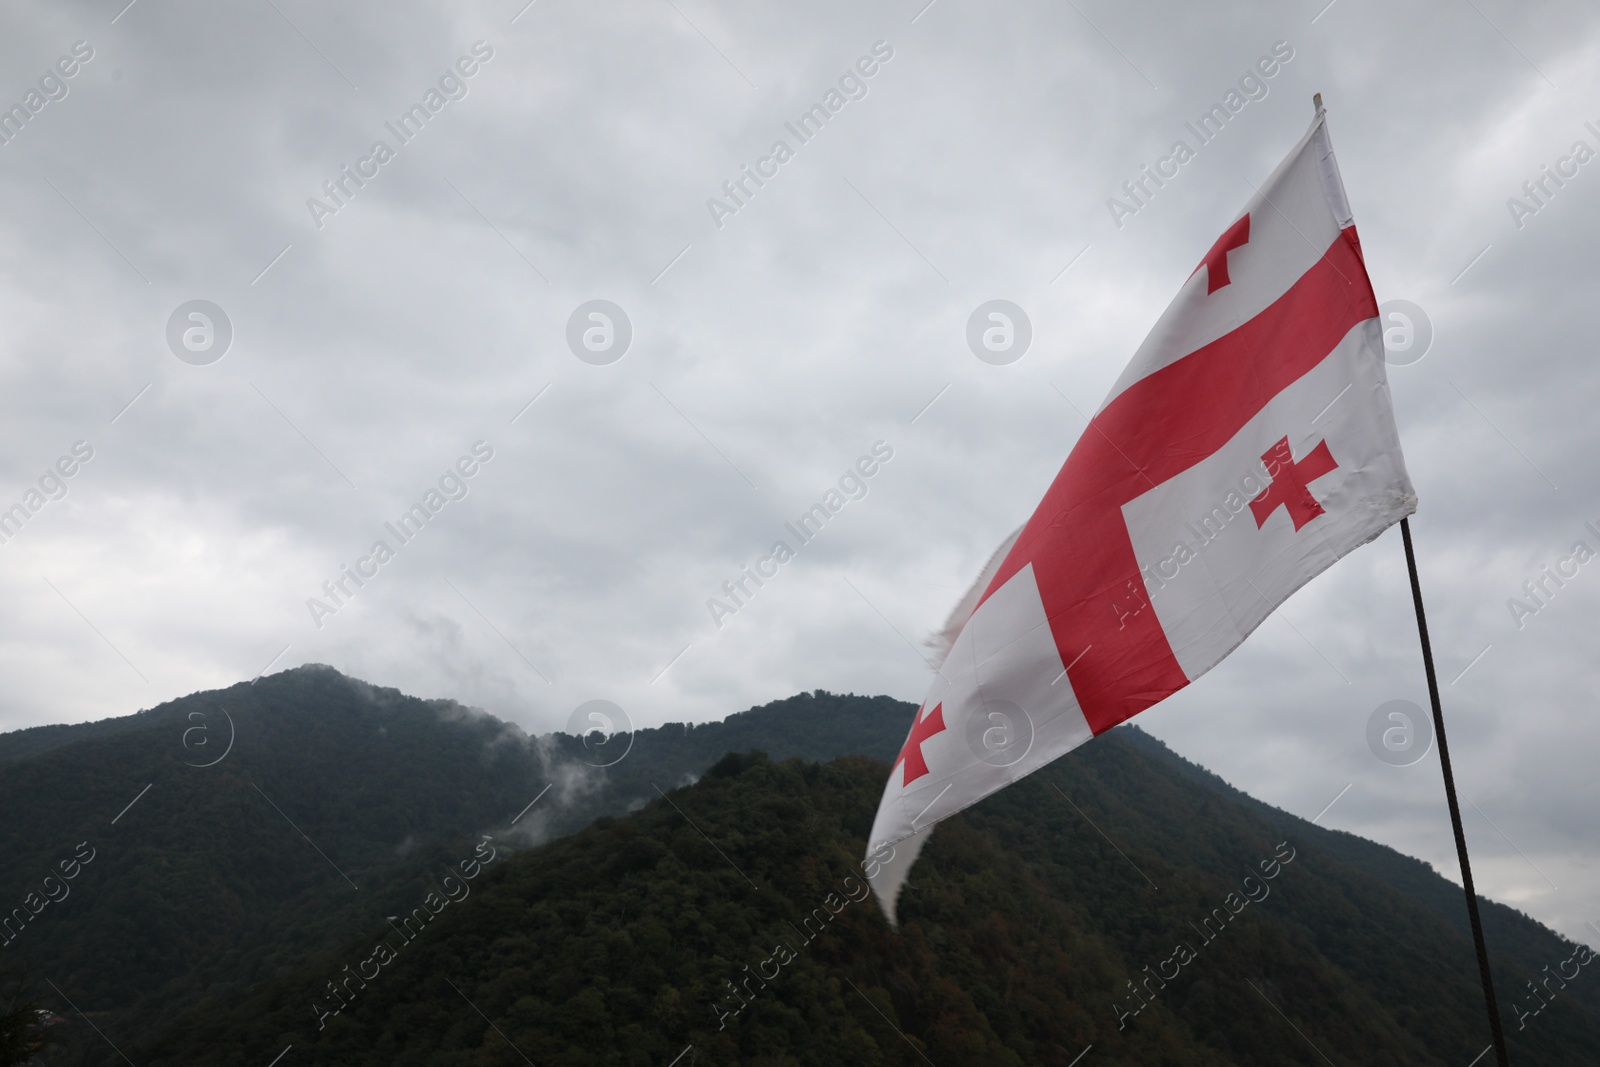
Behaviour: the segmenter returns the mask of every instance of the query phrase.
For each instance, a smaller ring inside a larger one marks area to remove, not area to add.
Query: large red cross
[[[1299,462],[1293,460],[1288,438],[1284,437],[1260,457],[1271,475],[1270,484],[1249,503],[1259,529],[1280,504],[1287,510],[1297,532],[1325,510],[1310,492],[1308,484],[1338,467],[1324,439]]]
[[[938,704],[926,716],[922,716],[920,708],[918,715],[891,771],[903,762],[905,766],[903,785],[907,786],[917,779],[930,773],[921,749],[922,742],[947,728],[942,716],[942,704]]]
[[[1192,273],[1198,272],[1201,265],[1208,271],[1208,295],[1231,283],[1229,275],[1227,253],[1249,242],[1250,218],[1248,212],[1225,231],[1204,257],[1201,264]]]
[[[1032,567],[1055,643],[1068,667],[1071,687],[1092,730],[1100,734],[1189,684],[1153,610],[1129,616],[1123,629],[1110,624],[1105,605],[1125,594],[1128,581],[1145,589],[1122,506],[1218,452],[1279,393],[1324,360],[1357,323],[1377,315],[1377,304],[1360,258],[1354,227],[1344,230],[1317,263],[1268,308],[1229,333],[1136,382],[1107,402],[1085,431],[982,597],[986,600],[1025,567]]]

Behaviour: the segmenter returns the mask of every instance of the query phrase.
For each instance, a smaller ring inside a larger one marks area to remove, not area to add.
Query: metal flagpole
[[[1442,709],[1408,518],[1403,518],[1400,523],[1414,603],[1445,789],[1467,904],[1498,1067],[1509,1067],[1509,1060],[1488,958],[1449,755]],[[1325,110],[1320,92],[1313,96],[1314,108],[1319,115]]]
[[[1509,1067],[1509,1061],[1490,969],[1448,750],[1439,692],[1408,519],[1402,519],[1400,525],[1409,572],[1444,782],[1484,993],[1499,1067]]]

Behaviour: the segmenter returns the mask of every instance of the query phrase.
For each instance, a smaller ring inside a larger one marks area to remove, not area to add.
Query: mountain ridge
[[[866,825],[915,706],[888,698],[806,692],[696,726],[673,723],[635,733],[626,759],[596,768],[582,739],[558,733],[536,737],[456,701],[420,700],[316,665],[189,696],[133,715],[0,741],[0,853],[16,859],[0,875],[0,900],[23,900],[38,877],[84,840],[97,850],[64,900],[47,906],[15,942],[118,1046],[174,1050],[203,1020],[341,966],[420,900],[485,837],[511,875],[487,874],[474,893],[505,878],[531,886],[521,867],[581,834],[618,834],[620,857],[592,855],[594,879],[651,871],[663,855],[632,827],[719,792],[717,782],[758,766],[800,769],[750,772],[769,786],[826,780],[811,809],[782,808],[803,821],[836,827],[816,843],[825,855],[859,864]],[[1453,971],[1472,965],[1459,887],[1388,847],[1320,828],[1250,797],[1133,726],[1123,726],[1055,764],[1050,775],[996,794],[935,835],[1010,872],[1011,883],[983,881],[995,905],[1014,909],[1019,892],[1063,931],[1077,928],[1107,969],[1173,966],[1172,946],[1147,942],[1149,918],[1129,918],[1123,898],[1103,899],[1093,880],[1147,894],[1146,878],[1213,887],[1191,893],[1195,923],[1240,863],[1259,864],[1279,841],[1303,842],[1332,873],[1316,883],[1328,910],[1283,925],[1268,903],[1259,908],[1273,937],[1315,953],[1325,986],[1359,997],[1367,986],[1410,997],[1363,969],[1365,959],[1390,958],[1378,935],[1415,941],[1420,956],[1453,963],[1443,973],[1409,971],[1416,987],[1454,1005],[1473,999]],[[1519,911],[1483,901],[1504,1004],[1567,944]],[[1577,981],[1535,1025],[1536,1040],[1568,1047],[1600,1011],[1600,999]],[[747,826],[716,845],[734,858],[751,833],[781,853],[759,861],[806,872],[797,848]],[[872,951],[899,958],[872,905],[853,904],[850,927]],[[946,900],[923,917],[960,943],[975,934]],[[75,1021],[63,1050],[79,1062],[98,1062],[98,1037]],[[1031,831],[1023,816],[1048,780],[1059,792],[1047,826]],[[913,870],[908,916],[918,916],[916,886],[939,881],[937,848]],[[1349,915],[1348,899],[1410,918],[1422,933],[1408,934],[1381,916]],[[1168,1035],[1177,1044],[1224,1040],[1189,1018]],[[1042,1041],[994,1022],[991,1052]],[[952,961],[930,948],[919,980],[939,984]],[[922,1018],[915,996],[885,1013],[913,1024]],[[1327,944],[1328,915],[1358,952]],[[692,888],[693,877],[677,869],[658,889]],[[572,1046],[552,1051],[553,1062],[612,1062],[582,1059]],[[1097,994],[1129,1009],[1131,990]],[[838,813],[843,796],[864,810]],[[506,916],[520,910],[494,892]],[[213,1062],[190,1046],[190,1062]]]

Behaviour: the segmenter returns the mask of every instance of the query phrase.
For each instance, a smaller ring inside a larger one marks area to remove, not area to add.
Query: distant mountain
[[[580,739],[559,734],[532,740],[515,727],[450,701],[424,701],[351,679],[328,667],[309,666],[216,691],[198,693],[137,714],[90,724],[33,728],[0,736],[0,908],[21,908],[0,931],[0,958],[26,960],[119,1046],[136,1046],[207,998],[238,999],[258,982],[295,967],[402,906],[443,861],[486,832],[511,847],[578,830],[604,813],[621,813],[704,770],[729,750],[754,747],[820,761],[847,752],[893,752],[904,730],[905,706],[891,699],[803,695],[700,726],[672,725],[636,732],[626,759],[602,769]],[[62,1003],[52,1002],[77,1022],[55,1029],[74,1056],[84,1049],[90,1063],[111,1050]],[[62,862],[79,864],[72,879],[63,879]]]
[[[807,1063],[1069,1064],[1092,1043],[1091,1063],[1467,1065],[1488,1041],[1459,889],[1416,860],[1263,805],[1126,726],[942,825],[911,876],[900,933],[889,931],[855,872],[884,777],[915,709],[891,698],[805,694],[703,725],[639,731],[621,762],[598,769],[595,745],[562,734],[540,739],[452,702],[418,700],[313,666],[181,700],[121,720],[0,735],[0,899],[39,913],[11,926],[0,960],[24,958],[58,989],[46,1002],[67,1017],[49,1063],[226,1064],[299,1064],[632,1064]],[[1519,1031],[1512,998],[1571,958],[1573,947],[1522,914],[1486,902],[1485,918],[1517,1062],[1582,1063],[1600,1042],[1600,983],[1582,971]]]
[[[437,909],[419,894],[405,922],[377,928],[307,968],[269,983],[241,1003],[193,1016],[180,1031],[140,1051],[140,1063],[253,1065],[289,1047],[295,1062],[405,1067],[427,1064],[748,1064],[1071,1064],[1092,1047],[1093,1063],[1226,1065],[1361,1064],[1466,1066],[1487,1044],[1470,944],[1418,903],[1323,849],[1324,835],[1296,820],[1291,831],[1191,776],[1172,773],[1167,760],[1117,731],[942,825],[913,874],[900,933],[890,932],[858,878],[861,852],[887,765],[853,756],[823,765],[732,754],[697,781],[622,819],[604,818],[578,834],[474,870],[474,881],[440,879]],[[1518,1063],[1590,1063],[1600,1035],[1595,988],[1574,982],[1516,1040]],[[1539,948],[1555,963],[1572,951],[1548,933]]]

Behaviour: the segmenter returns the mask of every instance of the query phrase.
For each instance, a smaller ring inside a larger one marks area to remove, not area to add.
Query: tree
[[[43,1047],[47,1039],[38,994],[28,992],[31,976],[26,966],[16,966],[0,971],[0,1067],[17,1067],[30,1061]]]

